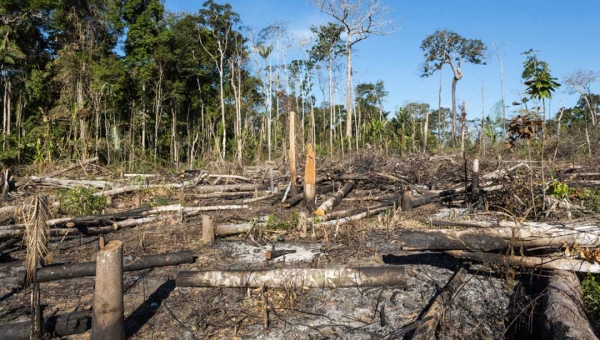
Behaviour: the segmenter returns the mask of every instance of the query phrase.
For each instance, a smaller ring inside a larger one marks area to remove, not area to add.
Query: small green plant
[[[557,180],[553,180],[550,184],[548,189],[549,191],[548,193],[556,198],[561,199],[569,197],[573,192],[574,191],[570,188],[569,188],[567,184],[559,181]]]
[[[102,196],[94,196],[94,190],[92,189],[82,187],[78,187],[73,189],[60,189],[57,193],[57,198],[60,204],[60,211],[65,214],[74,216],[100,214],[106,205],[106,197]]]
[[[596,321],[600,320],[600,284],[592,274],[588,273],[586,277],[582,282],[583,294],[584,306],[585,310],[588,315],[592,320]]]
[[[267,220],[266,229],[277,230],[289,230],[293,229],[295,224],[284,221],[282,221],[278,219],[273,215],[269,215],[268,219]]]

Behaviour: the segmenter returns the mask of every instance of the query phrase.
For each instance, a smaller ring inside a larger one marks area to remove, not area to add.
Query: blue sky
[[[538,57],[548,63],[552,74],[561,81],[568,73],[580,69],[600,70],[600,47],[598,35],[598,16],[600,12],[600,0],[565,1],[561,0],[406,0],[399,1],[381,0],[393,10],[391,16],[397,20],[399,30],[388,36],[373,36],[355,45],[353,64],[355,74],[354,83],[383,81],[389,93],[385,107],[390,111],[409,102],[425,102],[437,109],[439,74],[424,79],[419,76],[419,67],[424,58],[420,46],[423,39],[438,29],[452,30],[467,38],[480,39],[488,46],[487,65],[463,65],[464,78],[457,85],[457,102],[466,101],[469,119],[481,117],[482,109],[482,85],[484,90],[485,114],[489,114],[494,104],[500,100],[500,86],[499,65],[491,47],[493,43],[501,47],[498,52],[503,54],[505,99],[508,104],[520,98],[522,65],[524,57],[521,53],[532,48],[540,51]],[[281,21],[287,22],[289,31],[294,34],[307,34],[310,26],[323,24],[333,20],[311,5],[310,0],[231,0],[217,2],[224,3],[228,2],[240,16],[244,24],[258,30],[270,24]],[[551,116],[561,106],[570,107],[576,103],[579,95],[569,95],[564,84],[555,94],[550,107]],[[184,11],[196,13],[204,1],[174,0],[165,0],[165,7],[172,12]],[[451,107],[451,68],[445,68],[444,73],[442,106]],[[600,81],[592,86],[593,92],[600,93]]]

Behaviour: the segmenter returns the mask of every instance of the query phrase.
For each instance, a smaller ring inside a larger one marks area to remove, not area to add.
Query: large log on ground
[[[424,340],[435,339],[435,333],[439,323],[443,316],[445,311],[450,305],[456,292],[458,291],[464,280],[465,274],[468,269],[468,265],[462,265],[452,278],[445,286],[440,294],[436,296],[426,312],[422,318],[423,322],[415,331],[412,338],[414,340]]]
[[[355,182],[352,180],[350,180],[332,197],[321,204],[321,205],[314,213],[318,216],[323,216],[329,211],[338,205],[345,196],[351,191],[354,186]]]
[[[600,227],[592,225],[553,225],[542,223],[527,223],[520,227],[512,227],[482,228],[461,230],[453,229],[445,229],[429,231],[403,231],[401,237],[401,244],[404,250],[449,250],[454,249],[488,251],[504,249],[510,245],[529,247],[542,247],[549,246],[560,247],[565,244],[570,246],[577,245],[581,247],[595,247],[600,246]]]
[[[244,271],[182,271],[177,274],[176,283],[177,287],[200,287],[257,288],[263,286],[270,288],[286,288],[293,287],[326,288],[370,287],[396,285],[401,286],[406,285],[407,280],[405,266],[391,266],[389,267],[349,268],[327,269],[287,269]]]
[[[549,280],[547,291],[544,301],[543,323],[544,331],[542,335],[543,339],[562,340],[597,340],[584,310],[580,284],[578,277],[574,273],[567,271],[559,270],[554,273]]]
[[[179,252],[138,256],[130,256],[124,257],[123,271],[132,271],[158,267],[170,266],[185,263],[194,263],[194,256],[192,251],[183,251]],[[84,263],[77,263],[49,266],[37,269],[37,278],[38,282],[46,282],[88,276],[94,276],[96,273],[96,262],[86,262]],[[23,285],[25,278],[25,272],[17,272],[18,282]]]
[[[481,262],[485,264],[493,264],[501,266],[507,265],[514,267],[542,269],[555,270],[562,270],[586,273],[600,273],[600,264],[590,262],[583,260],[568,258],[562,258],[523,256],[518,256],[500,255],[491,253],[475,252],[470,252],[459,250],[450,250],[445,253],[456,258]]]
[[[124,339],[125,332],[124,327],[123,273],[123,241],[113,240],[99,251],[96,258],[96,270],[95,285],[93,307],[91,340],[117,340]]]
[[[69,314],[49,317],[45,321],[45,329],[47,333],[56,336],[62,337],[74,334],[84,333],[91,328],[91,319],[92,311],[88,310],[84,310],[82,311],[77,311]],[[3,340],[30,340],[30,335],[31,321],[25,321],[23,322],[13,323],[4,325],[0,325],[0,333]]]
[[[304,192],[294,195],[282,203],[283,207],[290,208],[296,205],[305,199],[305,195]],[[319,186],[316,190],[316,194],[321,194],[329,192],[335,190],[336,186],[334,185],[322,185],[324,186]]]

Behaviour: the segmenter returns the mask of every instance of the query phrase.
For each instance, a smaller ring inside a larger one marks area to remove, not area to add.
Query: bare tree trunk
[[[438,148],[441,148],[442,144],[442,126],[441,122],[442,110],[442,92],[443,70],[440,66],[440,79],[438,95]]]
[[[429,110],[427,109],[426,108],[425,113],[423,128],[423,141],[422,150],[423,154],[425,154],[427,149],[428,131],[429,119]]]
[[[485,155],[486,148],[486,144],[485,137],[486,137],[485,132],[485,113],[484,94],[484,87],[482,83],[482,113],[481,130],[480,139],[482,150],[483,155]]]
[[[291,189],[290,191],[291,195],[297,194],[296,175],[296,151],[295,146],[296,142],[295,129],[295,125],[296,113],[293,111],[289,111],[289,141],[290,145],[289,148],[290,170],[290,175]]]
[[[458,80],[455,76],[453,79],[452,86],[452,140],[453,148],[457,147],[456,146],[456,122],[457,118],[456,103],[456,87]]]
[[[352,130],[352,36],[350,32],[347,38],[347,54],[346,77],[347,75],[346,84],[346,107],[347,111],[346,116],[347,119],[346,124],[346,138],[348,138],[349,145],[351,146]]]

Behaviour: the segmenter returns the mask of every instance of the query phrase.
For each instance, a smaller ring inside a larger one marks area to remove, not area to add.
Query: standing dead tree
[[[352,115],[353,109],[352,92],[352,49],[355,44],[367,38],[372,35],[388,35],[396,31],[395,20],[388,18],[391,9],[383,5],[382,0],[313,0],[313,4],[322,12],[329,15],[341,23],[344,27],[347,35],[346,46],[346,106],[347,110],[346,115],[346,136],[350,145],[350,140],[352,137]]]

